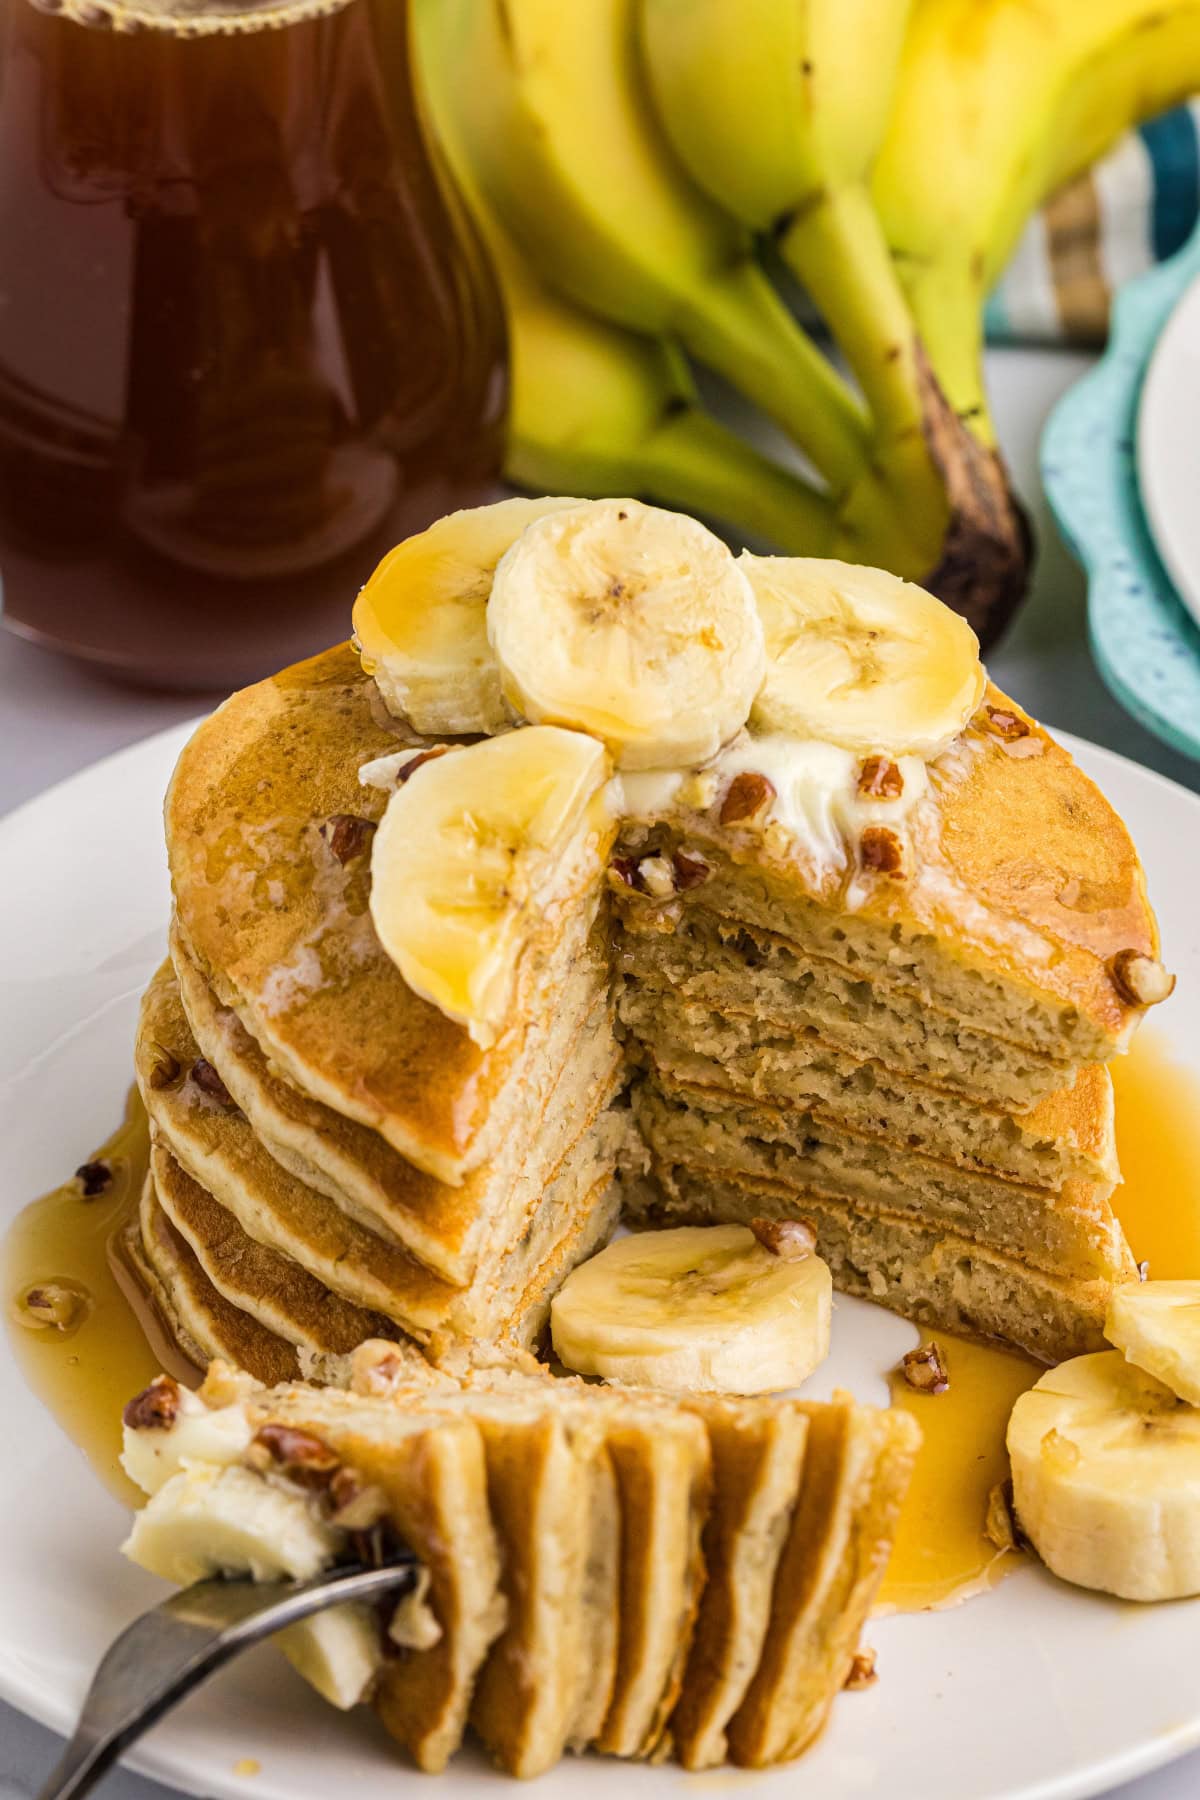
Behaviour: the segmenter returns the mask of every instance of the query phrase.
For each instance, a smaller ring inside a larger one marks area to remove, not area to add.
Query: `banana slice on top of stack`
[[[697,520],[629,499],[578,501],[559,497],[507,501],[450,515],[391,552],[360,594],[353,619],[362,657],[387,705],[424,736],[489,738],[422,767],[394,793],[373,847],[371,908],[379,938],[411,986],[489,1045],[503,1025],[537,892],[582,829],[589,804],[616,771],[690,770],[711,762],[746,732],[807,745],[821,813],[838,820],[857,795],[858,755],[929,758],[951,741],[976,709],[985,685],[975,637],[964,621],[924,591],[891,575],[838,562],[734,554]],[[607,850],[616,824],[612,819],[594,838]]]
[[[1200,1593],[1200,1358],[1200,1281],[1149,1281],[1114,1291],[1105,1333],[1118,1348],[1077,1357],[1050,1371],[1016,1402],[1007,1431],[1015,1507],[1023,1530],[1049,1569],[1074,1584],[1141,1601],[1169,1600]]]

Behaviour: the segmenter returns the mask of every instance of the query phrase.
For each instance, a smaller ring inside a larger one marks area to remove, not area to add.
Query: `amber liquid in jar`
[[[289,6],[213,0],[0,0],[0,562],[4,622],[18,631],[143,678],[197,688],[251,679],[347,634],[352,596],[386,549],[445,510],[492,496],[498,479],[505,392],[502,316],[481,251],[444,199],[422,137],[409,77],[406,0],[296,0]]]

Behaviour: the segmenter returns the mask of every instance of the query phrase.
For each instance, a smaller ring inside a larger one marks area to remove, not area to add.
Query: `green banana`
[[[1200,86],[1200,0],[952,0],[917,0],[903,49],[893,109],[872,179],[873,196],[900,276],[934,369],[951,405],[986,446],[994,443],[982,372],[982,313],[987,294],[1011,253],[1026,220],[1054,190],[1095,161],[1131,125],[1180,101]]]
[[[911,0],[642,0],[641,31],[648,81],[664,127],[683,164],[701,187],[753,231],[770,235],[838,341],[870,407],[874,429],[873,457],[887,493],[899,497],[910,524],[910,547],[890,565],[952,599],[986,640],[995,635],[1025,590],[1027,537],[998,459],[982,455],[936,388],[868,190],[869,176],[886,126]],[[880,492],[863,483],[843,507],[834,555],[863,558],[857,542],[876,538],[871,512]]]
[[[484,239],[501,289],[509,332],[511,385],[506,472],[513,481],[536,491],[593,495],[630,493],[715,518],[790,553],[829,555],[834,525],[832,506],[810,484],[756,451],[704,411],[682,353],[667,341],[625,329],[575,307],[546,286],[496,221],[480,195],[457,131],[451,93],[454,66],[440,57],[439,18],[443,0],[414,0],[413,18],[416,73],[435,144],[450,165],[450,200],[456,187]]]
[[[818,467],[836,500],[867,470],[869,436],[866,418],[846,384],[798,326],[758,265],[749,235],[694,187],[663,141],[641,81],[631,0],[444,0],[435,10],[433,58],[447,70],[447,92],[466,157],[488,204],[545,281],[578,305],[635,331],[676,338],[776,420]]]

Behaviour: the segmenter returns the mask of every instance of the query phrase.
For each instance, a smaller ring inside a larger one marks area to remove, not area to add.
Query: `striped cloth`
[[[1106,339],[1111,296],[1118,286],[1179,250],[1200,218],[1200,98],[1150,122],[1126,137],[1108,157],[1056,194],[1028,226],[986,310],[985,325],[990,340],[1098,344]]]

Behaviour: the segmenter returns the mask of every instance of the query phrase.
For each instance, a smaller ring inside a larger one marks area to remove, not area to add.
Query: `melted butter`
[[[1021,1552],[998,1549],[983,1530],[991,1490],[1010,1475],[1004,1439],[1012,1406],[1045,1370],[1020,1355],[938,1333],[936,1339],[949,1375],[949,1390],[937,1396],[914,1390],[898,1370],[891,1378],[892,1404],[912,1415],[922,1427],[923,1439],[876,1610],[910,1612],[947,1607],[990,1588],[1021,1564]]]
[[[148,1125],[140,1097],[131,1089],[123,1124],[87,1161],[110,1163],[113,1179],[106,1191],[89,1200],[75,1177],[28,1205],[16,1218],[0,1249],[5,1314],[15,1355],[28,1383],[67,1434],[83,1451],[99,1478],[123,1503],[140,1503],[141,1497],[119,1467],[123,1406],[164,1367],[188,1381],[196,1378],[154,1318],[133,1277],[116,1254],[115,1238],[136,1210],[148,1163]],[[64,1289],[79,1302],[78,1317],[63,1328],[32,1325],[23,1303],[30,1290],[51,1285]]]
[[[1112,1204],[1138,1261],[1147,1260],[1152,1279],[1200,1279],[1200,1077],[1173,1062],[1162,1040],[1142,1029],[1126,1056],[1113,1059],[1109,1065],[1114,1087],[1117,1148],[1124,1183],[1114,1191]]]

